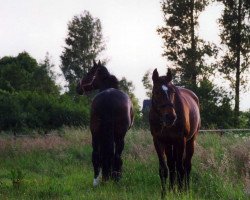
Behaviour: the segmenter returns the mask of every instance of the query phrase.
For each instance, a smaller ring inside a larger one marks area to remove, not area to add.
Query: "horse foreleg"
[[[179,190],[182,190],[183,188],[183,182],[185,174],[184,165],[185,148],[185,143],[186,145],[185,139],[184,139],[181,141],[176,145],[174,147],[176,151],[176,166],[178,182],[178,186]]]
[[[162,190],[161,193],[161,197],[164,198],[166,193],[166,180],[168,175],[168,171],[164,157],[164,151],[165,149],[162,143],[156,139],[154,137],[154,145],[158,156],[159,162],[159,174],[161,181]]]
[[[188,141],[186,145],[186,155],[184,164],[185,172],[185,180],[186,178],[185,183],[186,189],[189,189],[190,175],[191,170],[192,166],[191,161],[194,151],[194,139],[192,139]]]
[[[175,154],[174,150],[173,145],[168,145],[166,149],[167,161],[168,168],[169,170],[169,187],[172,191],[174,189],[174,185],[176,174],[175,158]]]

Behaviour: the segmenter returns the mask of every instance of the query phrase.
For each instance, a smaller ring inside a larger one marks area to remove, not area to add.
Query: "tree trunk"
[[[241,14],[242,0],[239,0],[238,9],[238,14],[237,31],[237,42],[236,59],[236,77],[235,94],[235,106],[234,110],[235,114],[236,126],[240,125],[239,124],[239,111],[240,97],[239,99],[240,93],[240,77],[241,71],[240,67],[241,61],[240,62],[241,48]]]

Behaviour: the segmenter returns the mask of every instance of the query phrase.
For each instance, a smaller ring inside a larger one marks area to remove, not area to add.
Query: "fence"
[[[198,132],[205,133],[210,133],[208,132],[212,133],[210,132],[215,133],[219,133],[220,135],[224,135],[225,133],[232,132],[248,132],[246,131],[250,132],[250,129],[210,129],[206,130],[201,130]]]

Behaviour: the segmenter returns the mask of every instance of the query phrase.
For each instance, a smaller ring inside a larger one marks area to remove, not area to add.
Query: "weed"
[[[25,176],[25,173],[19,168],[14,168],[16,169],[12,169],[10,173],[11,177],[12,184],[14,188],[19,188],[21,184],[22,183]]]

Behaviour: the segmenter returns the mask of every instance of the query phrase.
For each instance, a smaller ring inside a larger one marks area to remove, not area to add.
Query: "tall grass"
[[[96,188],[92,187],[93,175],[91,160],[91,139],[89,130],[75,129],[64,129],[64,133],[61,136],[55,135],[47,137],[23,138],[19,138],[15,140],[7,137],[0,139],[0,199],[93,199],[109,199],[113,200],[120,199],[160,199],[160,180],[158,174],[158,162],[149,131],[145,130],[132,130],[127,133],[125,148],[123,155],[124,167],[122,180],[117,184],[111,181],[100,185]],[[191,188],[189,193],[178,193],[168,192],[165,199],[210,199],[233,199],[248,199],[250,190],[249,178],[250,170],[250,144],[250,138],[233,137],[233,135],[221,136],[214,134],[201,134],[198,138],[193,159],[193,167],[191,175]],[[13,170],[24,176],[17,188],[13,184]]]

